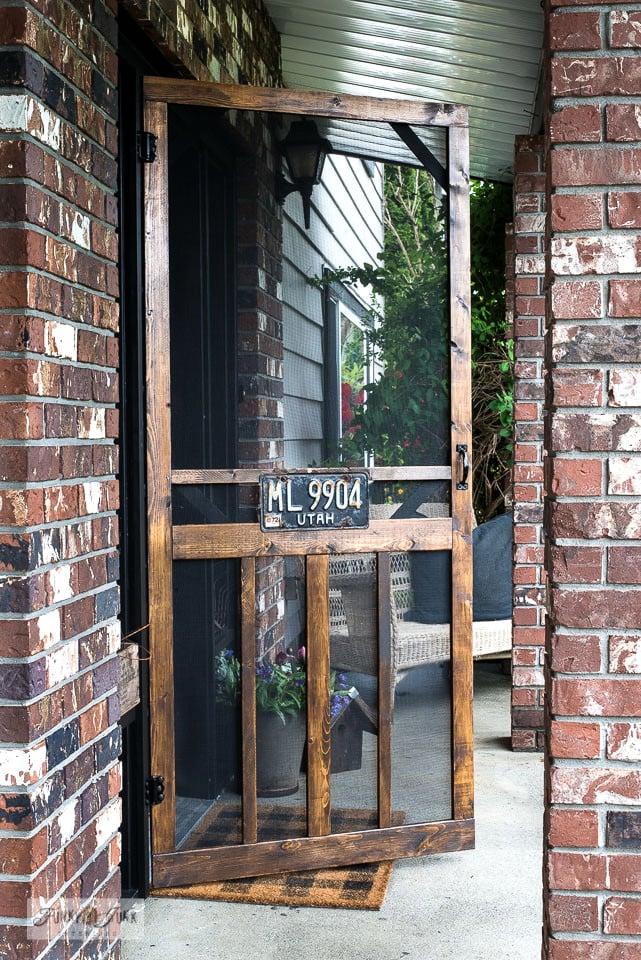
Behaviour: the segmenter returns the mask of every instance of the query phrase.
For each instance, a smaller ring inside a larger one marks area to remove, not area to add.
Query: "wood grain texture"
[[[152,841],[154,853],[173,850],[175,846],[175,761],[174,738],[173,637],[171,520],[171,488],[169,295],[167,279],[169,272],[167,175],[168,170],[167,107],[161,103],[146,103],[145,108],[145,129],[158,136],[158,157],[153,164],[145,164],[144,193],[146,349],[148,562],[151,734],[151,774],[165,776],[165,801],[152,809]]]
[[[324,836],[331,833],[330,726],[329,671],[330,654],[329,641],[329,568],[327,555],[307,557],[306,568],[307,635],[307,781],[308,833],[313,836]]]
[[[256,562],[254,558],[243,558],[241,562],[241,718],[242,740],[242,802],[243,842],[252,844],[257,841],[257,784],[256,761]]]
[[[248,556],[301,556],[319,554],[390,552],[404,552],[414,550],[449,550],[452,545],[452,520],[442,519],[376,520],[370,522],[369,529],[349,530],[329,529],[310,531],[263,532],[257,524],[178,525],[173,528],[174,559],[230,558]]]
[[[470,281],[468,133],[466,129],[449,130],[450,224],[450,308],[451,328],[452,462],[455,466],[452,487],[453,538],[452,549],[452,641],[451,645],[453,688],[453,816],[464,820],[473,816],[474,783],[473,752],[472,571],[472,540],[473,518],[471,469],[467,490],[457,490],[457,444],[467,444],[469,458],[472,463],[471,391],[471,304]]]
[[[330,117],[337,119],[408,123],[423,126],[437,126],[468,125],[468,110],[463,106],[414,100],[402,100],[323,92],[297,91],[284,88],[270,88],[247,85],[238,85],[147,76],[143,85],[146,99],[231,110],[245,110]]]
[[[229,469],[195,469],[173,470],[171,478],[174,485],[207,484],[258,484],[261,475],[277,475],[262,469],[247,468]],[[451,468],[442,466],[409,466],[407,467],[388,467],[358,468],[358,473],[365,473],[374,481],[393,481],[450,480],[452,475]],[[298,474],[306,472],[313,475],[325,473],[337,474],[354,472],[348,468],[333,467],[327,469],[315,468],[278,471],[277,476],[285,476],[290,473]]]
[[[394,692],[392,688],[391,651],[391,584],[390,557],[389,553],[381,553],[378,557],[377,569],[378,615],[378,762],[377,778],[379,827],[390,827],[392,812],[392,725]]]
[[[263,842],[252,845],[223,847],[154,856],[153,860],[154,886],[161,886],[247,876],[258,876],[262,874],[336,866],[359,862],[363,863],[459,851],[474,848],[474,822],[470,821],[442,821],[429,824],[411,825],[343,834],[339,836],[307,837],[284,841]]]

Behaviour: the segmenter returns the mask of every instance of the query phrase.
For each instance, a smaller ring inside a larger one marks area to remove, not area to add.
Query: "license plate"
[[[328,528],[363,528],[368,526],[369,514],[368,477],[363,473],[337,474],[293,473],[281,476],[264,476],[260,477],[261,495],[261,527],[262,531],[283,530],[304,530]]]

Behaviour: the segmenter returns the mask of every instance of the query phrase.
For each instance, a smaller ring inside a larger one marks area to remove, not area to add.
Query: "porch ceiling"
[[[470,164],[473,177],[511,180],[514,136],[537,131],[539,122],[537,106],[544,14],[539,0],[344,0],[266,0],[266,5],[281,35],[285,83],[292,88],[388,97],[400,97],[466,105],[470,112]]]

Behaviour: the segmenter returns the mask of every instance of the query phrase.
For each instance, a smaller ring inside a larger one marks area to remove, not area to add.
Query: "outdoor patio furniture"
[[[375,557],[371,554],[330,558],[330,655],[332,667],[372,675],[377,673],[377,637],[375,575]],[[450,623],[427,623],[405,618],[416,608],[411,572],[410,553],[393,553],[391,557],[390,595],[391,605],[391,668],[393,689],[406,671],[425,664],[448,660],[450,656]],[[507,656],[512,649],[512,619],[473,621],[472,653],[475,659]],[[446,505],[425,505],[423,515],[442,516]]]

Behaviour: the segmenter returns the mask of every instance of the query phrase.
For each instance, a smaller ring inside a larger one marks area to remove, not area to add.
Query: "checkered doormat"
[[[153,890],[154,895],[159,896],[219,900],[260,904],[378,910],[383,903],[393,868],[393,860],[376,863],[213,882]],[[279,839],[288,836],[300,836],[305,814],[304,808],[275,805],[260,805],[260,831],[266,839]],[[239,809],[221,806],[210,811],[188,843],[190,849],[220,844],[223,836],[225,821],[229,829],[232,819],[236,828]],[[374,826],[373,813],[363,810],[343,810],[333,812],[333,830],[337,833]],[[399,824],[404,818],[399,814],[393,820]],[[227,832],[227,844],[231,840]]]

